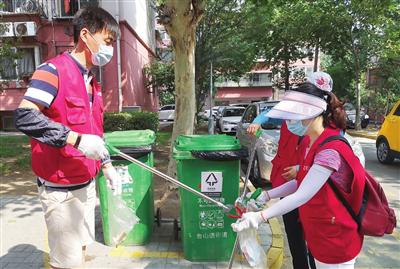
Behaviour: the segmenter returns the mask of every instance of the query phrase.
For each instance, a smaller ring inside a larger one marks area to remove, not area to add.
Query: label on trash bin
[[[209,196],[216,197],[220,197],[222,192],[223,179],[222,172],[201,172],[201,192]]]

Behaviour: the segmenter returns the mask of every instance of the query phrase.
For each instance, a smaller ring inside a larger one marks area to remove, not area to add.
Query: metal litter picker
[[[236,218],[240,218],[242,214],[246,212],[246,200],[255,199],[261,194],[261,189],[257,189],[257,191],[253,193],[251,197],[250,198],[246,198],[247,188],[250,173],[253,163],[256,151],[256,147],[260,137],[262,133],[263,132],[259,129],[255,134],[256,138],[251,148],[251,152],[250,154],[249,161],[245,177],[244,186],[244,188],[242,194],[238,200],[238,204],[235,205],[238,215]],[[234,257],[238,246],[238,238],[239,236],[237,234],[235,241],[232,252],[229,262],[228,268],[231,269],[233,264]]]
[[[221,208],[222,208],[225,213],[227,213],[231,211],[234,207],[233,205],[226,205],[190,187],[182,183],[176,179],[169,176],[159,171],[154,168],[149,166],[134,158],[122,152],[113,146],[109,144],[106,141],[106,147],[111,155],[115,154],[133,163],[134,163],[143,168],[180,187],[194,194],[215,204]]]

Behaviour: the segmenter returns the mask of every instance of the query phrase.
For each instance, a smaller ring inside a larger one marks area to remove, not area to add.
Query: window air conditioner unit
[[[13,24],[11,22],[7,22],[5,23],[0,23],[0,36],[3,37],[10,37],[14,36],[14,31]]]
[[[141,110],[141,106],[126,106],[122,107],[122,112],[140,112]]]
[[[34,22],[14,22],[14,31],[16,36],[35,36],[36,34],[36,23]]]

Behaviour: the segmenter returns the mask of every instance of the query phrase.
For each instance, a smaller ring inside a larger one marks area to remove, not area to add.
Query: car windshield
[[[263,129],[280,129],[283,122],[283,120],[282,119],[268,118],[267,122],[263,123],[262,126]],[[271,103],[269,104],[261,104],[260,107],[260,113],[265,113],[272,109],[277,103]]]
[[[244,109],[232,108],[228,108],[226,109],[225,109],[223,113],[223,117],[227,117],[242,116],[243,113],[245,109],[243,108]]]
[[[350,103],[345,103],[344,106],[345,111],[355,110],[354,106]]]

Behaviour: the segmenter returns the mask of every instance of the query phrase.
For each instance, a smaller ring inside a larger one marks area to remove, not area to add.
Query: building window
[[[252,73],[251,79],[253,83],[257,83],[260,82],[260,74],[256,73]]]
[[[62,17],[73,17],[78,10],[82,8],[85,8],[91,6],[98,6],[100,1],[96,0],[60,0],[58,1],[59,9],[59,16]]]
[[[4,58],[0,59],[0,64],[3,68],[0,75],[0,79],[8,80],[12,80],[23,79],[31,76],[35,70],[38,64],[39,60],[39,54],[38,47],[26,47],[22,48],[14,48],[19,56],[19,59],[14,59]]]

